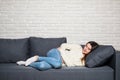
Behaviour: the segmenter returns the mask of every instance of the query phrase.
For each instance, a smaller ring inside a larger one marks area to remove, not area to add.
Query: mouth
[[[86,49],[84,49],[84,52],[86,52]]]

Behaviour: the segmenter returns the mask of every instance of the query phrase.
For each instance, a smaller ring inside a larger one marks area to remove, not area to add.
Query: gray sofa
[[[43,71],[38,70],[31,67],[19,66],[16,63],[16,61],[22,60],[26,60],[27,58],[35,55],[46,56],[46,52],[51,49],[54,48],[59,47],[62,43],[66,43],[66,38],[47,38],[29,37],[31,38],[17,39],[0,39],[0,80],[120,80],[120,75],[119,77],[120,71],[120,52],[115,50],[114,49],[111,45],[100,45],[100,47],[89,54],[86,58],[86,66],[84,67],[63,67],[59,69],[51,69]]]

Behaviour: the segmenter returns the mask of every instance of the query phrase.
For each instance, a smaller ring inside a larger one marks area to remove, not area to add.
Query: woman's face
[[[83,50],[83,54],[89,54],[91,51],[92,47],[90,43],[88,43],[84,46]]]

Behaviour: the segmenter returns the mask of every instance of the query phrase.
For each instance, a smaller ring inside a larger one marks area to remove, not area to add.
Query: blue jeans
[[[33,67],[40,70],[45,70],[53,68],[60,68],[62,65],[62,61],[60,53],[58,49],[54,48],[54,49],[49,50],[46,57],[40,57],[39,56],[38,61],[31,63],[29,66]]]

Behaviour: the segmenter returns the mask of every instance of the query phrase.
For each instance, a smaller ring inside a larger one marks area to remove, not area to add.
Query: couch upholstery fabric
[[[13,63],[9,64],[0,64],[0,79],[3,80],[113,80],[114,76],[114,71],[111,67],[107,66],[98,67],[94,68],[80,67],[63,67],[59,69],[52,69],[44,71],[40,71],[35,69],[31,67],[19,66],[15,64],[11,64]]]
[[[15,62],[19,60],[26,60],[28,53],[28,49],[29,43],[28,42],[28,38],[23,38],[25,39],[0,39],[0,62],[2,63]]]
[[[114,53],[115,52],[114,48],[110,45],[101,45],[93,51],[86,57],[86,61],[85,65],[88,67],[95,67],[100,66],[105,64]]]
[[[30,57],[36,55],[42,56],[46,56],[46,54],[50,49],[59,47],[62,43],[66,43],[66,38],[62,37],[63,38],[42,38],[34,37],[30,37]]]

